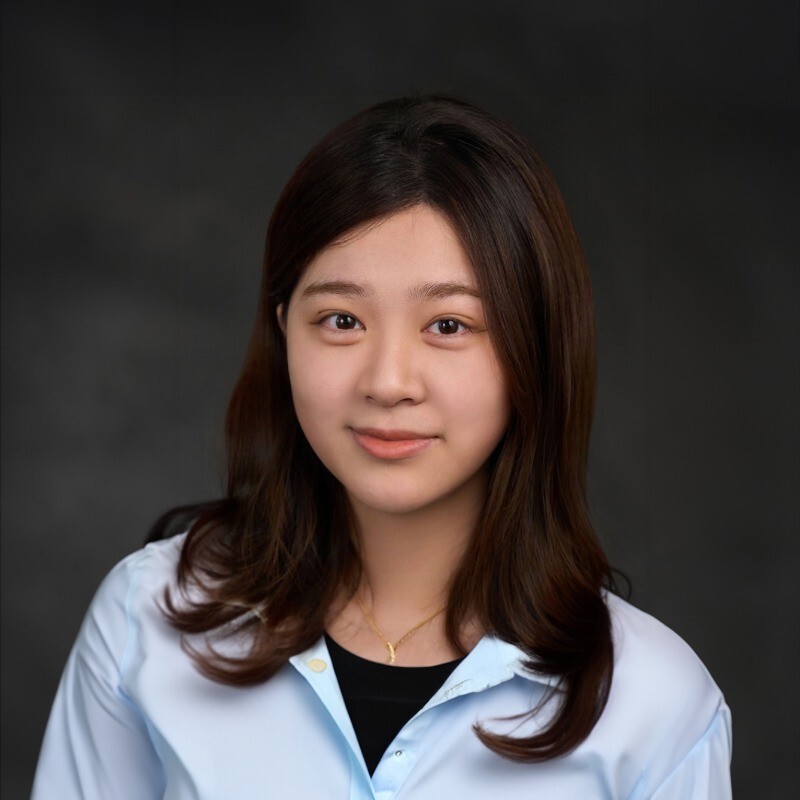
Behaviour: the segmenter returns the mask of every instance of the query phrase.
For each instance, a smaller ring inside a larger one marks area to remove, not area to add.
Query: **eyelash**
[[[440,322],[454,322],[464,329],[462,332],[449,334],[437,334],[443,338],[457,338],[474,332],[474,329],[457,319],[449,317],[441,317],[434,320],[428,325],[426,329]],[[322,324],[327,320],[338,317],[349,317],[358,322],[357,318],[352,315],[341,312],[335,312],[326,315],[314,324],[325,329],[338,334],[348,333],[359,329],[340,329],[333,327],[329,327]]]

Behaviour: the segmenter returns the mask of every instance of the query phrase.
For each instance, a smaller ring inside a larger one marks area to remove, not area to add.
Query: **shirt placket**
[[[351,774],[349,800],[374,800],[375,797],[366,764],[337,682],[324,638],[313,647],[304,653],[291,657],[290,662],[307,681],[329,713],[347,743]]]
[[[483,691],[513,678],[515,674],[512,664],[516,662],[490,638],[483,639],[452,673],[438,691],[403,727],[390,745],[371,778],[368,771],[333,670],[329,653],[323,637],[314,647],[302,654],[292,657],[290,661],[306,679],[329,712],[348,744],[351,764],[351,779],[350,800],[392,800],[401,789],[420,757],[425,733],[435,717],[435,708],[464,695]]]
[[[372,784],[376,800],[392,800],[402,788],[422,754],[421,749],[425,740],[425,733],[435,717],[437,708],[460,697],[485,690],[508,680],[514,676],[513,670],[503,667],[493,670],[484,668],[476,672],[462,672],[460,666],[426,704],[406,723],[392,742],[382,760],[378,765],[372,778]]]

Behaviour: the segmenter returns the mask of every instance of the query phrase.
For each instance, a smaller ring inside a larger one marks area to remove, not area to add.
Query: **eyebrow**
[[[447,298],[458,295],[467,295],[480,299],[481,295],[477,289],[469,285],[456,282],[430,282],[416,284],[410,287],[407,293],[408,299],[412,301],[426,300],[431,301]],[[330,280],[313,282],[306,286],[300,295],[300,299],[322,294],[332,294],[347,297],[363,297],[368,298],[374,295],[373,289],[368,285],[363,285],[349,281]]]

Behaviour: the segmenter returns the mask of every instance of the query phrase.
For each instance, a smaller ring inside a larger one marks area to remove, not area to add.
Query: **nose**
[[[403,402],[415,404],[422,401],[425,394],[421,356],[414,343],[408,339],[388,335],[374,338],[363,350],[364,358],[357,387],[360,395],[382,406],[391,407]]]

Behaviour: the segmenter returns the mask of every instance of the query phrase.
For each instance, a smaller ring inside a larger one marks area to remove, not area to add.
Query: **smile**
[[[405,432],[381,432],[381,437],[371,433],[355,431],[353,428],[352,432],[356,441],[366,452],[374,457],[386,460],[396,460],[411,457],[427,449],[434,442],[436,437],[426,437]],[[396,438],[398,434],[415,438]]]

